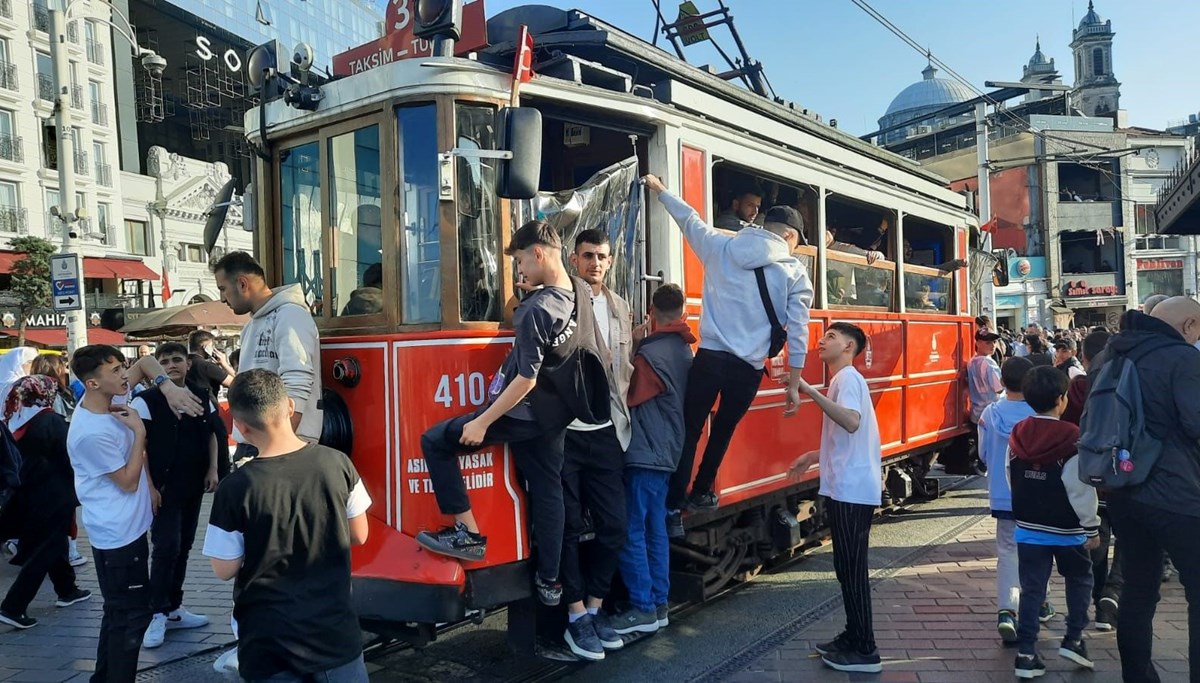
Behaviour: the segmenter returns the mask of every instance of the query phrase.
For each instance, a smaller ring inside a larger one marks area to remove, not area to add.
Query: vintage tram
[[[658,174],[705,218],[712,220],[734,187],[750,182],[790,195],[806,218],[808,246],[800,247],[817,287],[806,381],[818,386],[826,381],[814,344],[830,321],[849,320],[866,329],[870,347],[856,362],[870,384],[884,444],[882,483],[893,502],[922,487],[924,457],[964,434],[964,368],[972,347],[968,270],[944,271],[933,264],[967,257],[975,218],[943,179],[828,125],[794,105],[758,97],[583,12],[532,6],[515,8],[486,21],[489,46],[467,56],[403,59],[324,84],[313,112],[294,105],[298,98],[270,97],[246,116],[248,136],[263,160],[255,165],[257,247],[273,283],[301,283],[320,331],[326,418],[325,441],[348,451],[372,494],[370,541],[353,553],[355,604],[367,630],[427,641],[436,626],[501,606],[529,603],[531,542],[521,482],[507,450],[498,446],[462,457],[462,471],[490,547],[485,562],[465,563],[426,552],[412,540],[418,532],[443,526],[418,444],[424,428],[484,402],[489,378],[510,346],[514,271],[501,250],[516,222],[531,215],[532,203],[498,195],[498,175],[521,173],[487,152],[521,147],[519,162],[539,161],[538,189],[547,194],[575,189],[598,171],[636,156],[636,172]],[[816,539],[825,524],[815,478],[795,484],[784,475],[791,460],[819,444],[819,410],[810,401],[789,421],[782,418],[784,364],[777,359],[735,436],[717,481],[720,509],[686,516],[687,537],[673,544],[673,590],[684,598],[701,598]],[[650,201],[638,210],[641,221],[623,272],[613,272],[637,308],[659,280],[681,284],[694,322],[701,312],[702,268],[659,203]],[[540,131],[512,130],[513,58],[520,26],[527,26],[536,45],[535,76],[521,88],[520,109],[540,113]],[[873,230],[885,258],[876,260],[826,247],[826,234],[836,228],[840,238]]]

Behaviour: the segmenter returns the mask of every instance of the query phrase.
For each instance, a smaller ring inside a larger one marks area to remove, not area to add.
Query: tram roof
[[[536,49],[555,51],[597,64],[628,76],[636,90],[666,104],[673,104],[671,82],[683,83],[709,95],[820,137],[851,151],[865,155],[911,173],[919,178],[945,186],[948,180],[921,167],[916,162],[872,144],[820,121],[816,113],[781,98],[774,100],[756,94],[731,83],[666,51],[580,10],[563,10],[543,5],[526,5],[504,11],[488,20],[487,28],[490,47],[481,51],[480,61],[510,67],[519,27],[525,24],[533,36]]]

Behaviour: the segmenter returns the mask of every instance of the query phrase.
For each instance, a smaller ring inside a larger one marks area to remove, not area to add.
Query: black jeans
[[[1168,554],[1178,572],[1188,600],[1188,627],[1190,674],[1190,683],[1200,683],[1200,555],[1200,547],[1197,543],[1197,531],[1200,527],[1200,517],[1185,515],[1140,503],[1125,496],[1110,496],[1107,503],[1113,526],[1122,546],[1121,557],[1124,581],[1117,627],[1117,639],[1121,657],[1123,680],[1127,683],[1157,683],[1160,679],[1152,660],[1153,619],[1160,596],[1164,552]]]
[[[689,372],[684,406],[685,438],[680,463],[671,479],[667,505],[670,510],[682,509],[686,500],[688,483],[691,479],[697,446],[706,421],[715,403],[720,399],[720,403],[710,425],[709,435],[701,464],[692,487],[693,494],[711,493],[720,466],[736,427],[749,408],[758,391],[764,373],[731,353],[701,349],[696,354]]]
[[[151,529],[152,544],[150,578],[150,603],[153,610],[165,614],[181,607],[189,553],[195,538],[203,498],[202,494],[188,495],[172,494],[167,488],[163,503],[154,519]]]
[[[440,510],[443,514],[454,515],[471,510],[471,504],[459,464],[458,455],[477,451],[486,446],[507,443],[514,457],[520,475],[524,480],[529,499],[532,533],[537,547],[539,576],[548,581],[558,580],[565,519],[562,478],[565,424],[553,425],[503,416],[489,427],[480,447],[467,447],[459,443],[464,426],[487,409],[482,406],[476,411],[438,423],[422,435],[421,445]]]
[[[35,539],[22,538],[20,548],[25,559],[18,574],[0,606],[5,612],[14,615],[23,615],[40,588],[44,579],[49,576],[57,595],[62,598],[76,589],[76,575],[68,560],[68,545],[67,536],[74,513],[74,506],[65,506],[60,510],[52,513],[44,526],[49,531],[43,537]]]
[[[624,474],[624,455],[614,426],[592,431],[566,431],[562,480],[565,515],[565,527],[561,573],[566,604],[581,601],[586,597],[603,598],[607,597],[627,532]],[[586,529],[585,509],[590,515],[595,538],[582,552],[586,555],[586,564],[582,559],[579,539]],[[588,567],[585,577],[581,564]]]
[[[868,559],[870,530],[876,506],[842,502],[831,499],[825,499],[830,522],[835,573],[840,585],[847,622],[845,632],[851,643],[863,654],[876,650],[874,635]]]
[[[1082,545],[1066,546],[1037,545],[1018,542],[1019,571],[1021,590],[1017,623],[1018,645],[1020,654],[1035,654],[1040,623],[1038,618],[1039,612],[1045,600],[1052,567],[1057,566],[1059,574],[1064,577],[1068,613],[1066,623],[1066,636],[1073,640],[1079,639],[1089,620],[1088,609],[1092,591],[1092,569],[1089,553]]]
[[[1120,553],[1116,537],[1112,534],[1110,518],[1106,509],[1101,509],[1100,514],[1101,525],[1099,531],[1100,545],[1090,552],[1092,564],[1093,580],[1093,589],[1092,596],[1093,602],[1098,608],[1101,597],[1110,597],[1119,604],[1123,579],[1120,562]]]
[[[110,550],[93,549],[94,562],[100,589],[104,601],[95,672],[91,678],[92,683],[133,683],[137,671],[139,654],[145,632],[151,620],[148,556],[149,546],[147,537],[143,535],[128,545]]]

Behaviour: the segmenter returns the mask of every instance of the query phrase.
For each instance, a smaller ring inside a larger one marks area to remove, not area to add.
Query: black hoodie
[[[1137,311],[1129,311],[1123,319],[1123,331],[1109,340],[1108,353],[1124,354],[1139,349],[1150,349],[1136,363],[1142,393],[1147,430],[1164,443],[1162,455],[1145,481],[1133,489],[1109,491],[1106,495],[1110,501],[1123,496],[1128,496],[1146,505],[1193,517],[1200,517],[1200,353],[1167,323]]]

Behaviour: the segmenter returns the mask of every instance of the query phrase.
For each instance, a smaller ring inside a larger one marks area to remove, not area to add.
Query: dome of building
[[[887,109],[885,116],[890,116],[897,113],[922,109],[931,112],[946,106],[966,101],[975,97],[975,93],[965,85],[953,80],[936,78],[937,69],[930,65],[923,71],[924,79],[908,86],[895,97]]]
[[[1031,68],[1039,66],[1044,66],[1049,64],[1049,62],[1041,50],[1040,45],[1040,37],[1036,44],[1035,52],[1029,60],[1028,65]]]
[[[1088,11],[1082,19],[1078,28],[1081,29],[1091,26],[1100,26],[1105,24],[1105,21],[1094,9],[1093,1],[1089,0]]]

